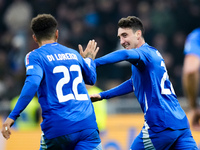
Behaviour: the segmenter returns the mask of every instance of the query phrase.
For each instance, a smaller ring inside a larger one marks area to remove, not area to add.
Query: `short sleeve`
[[[184,49],[184,53],[185,55],[188,54],[194,54],[200,57],[200,30],[194,30],[193,32],[189,34],[185,43]]]

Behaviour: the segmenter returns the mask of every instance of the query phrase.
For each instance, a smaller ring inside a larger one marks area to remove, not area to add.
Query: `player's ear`
[[[137,30],[136,32],[136,36],[139,37],[141,36],[141,30]]]
[[[139,39],[142,35],[142,34],[141,30],[137,30],[136,33],[136,37]]]
[[[36,43],[38,43],[37,39],[34,33],[32,36],[32,37]]]

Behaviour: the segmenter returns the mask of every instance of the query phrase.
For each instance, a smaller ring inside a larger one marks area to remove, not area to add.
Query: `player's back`
[[[94,111],[86,89],[84,79],[83,81],[82,71],[87,65],[77,51],[71,49],[61,45],[57,43],[51,44],[46,44],[32,52],[29,57],[34,58],[35,63],[41,67],[43,71],[43,77],[38,90],[38,96],[39,100],[42,110],[43,121],[41,125],[42,129],[47,137],[51,138],[62,135],[71,133],[87,128],[97,128],[96,125]],[[65,126],[66,130],[62,131],[58,126]]]

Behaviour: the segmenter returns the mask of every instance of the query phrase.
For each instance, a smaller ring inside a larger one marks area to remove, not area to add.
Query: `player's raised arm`
[[[78,46],[80,54],[83,58],[88,58],[88,57],[94,60],[99,50],[99,47],[97,47],[97,42],[94,41],[96,40],[90,40],[87,45],[86,49],[83,51],[83,49],[82,45],[79,44]]]
[[[90,85],[94,85],[96,81],[96,66],[93,60],[94,60],[99,49],[99,47],[97,47],[97,42],[96,44],[95,40],[90,40],[87,45],[87,46],[84,51],[82,45],[79,44],[78,47],[79,45],[79,50],[81,57],[82,55],[81,59],[82,72],[83,78],[86,84]],[[84,57],[84,61],[82,63],[82,61]]]
[[[118,50],[110,53],[94,60],[97,67],[98,66],[109,64],[116,63],[122,61],[127,61],[133,64],[137,63],[140,58],[139,54],[133,49],[129,50],[128,50],[122,49],[124,50]]]

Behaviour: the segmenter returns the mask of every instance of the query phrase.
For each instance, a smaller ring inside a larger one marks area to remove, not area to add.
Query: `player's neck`
[[[144,38],[141,38],[139,41],[138,46],[137,44],[137,48],[141,47],[144,43],[145,45],[145,41]]]
[[[55,40],[44,40],[46,41],[42,41],[38,43],[39,47],[43,46],[42,45],[58,42]]]

